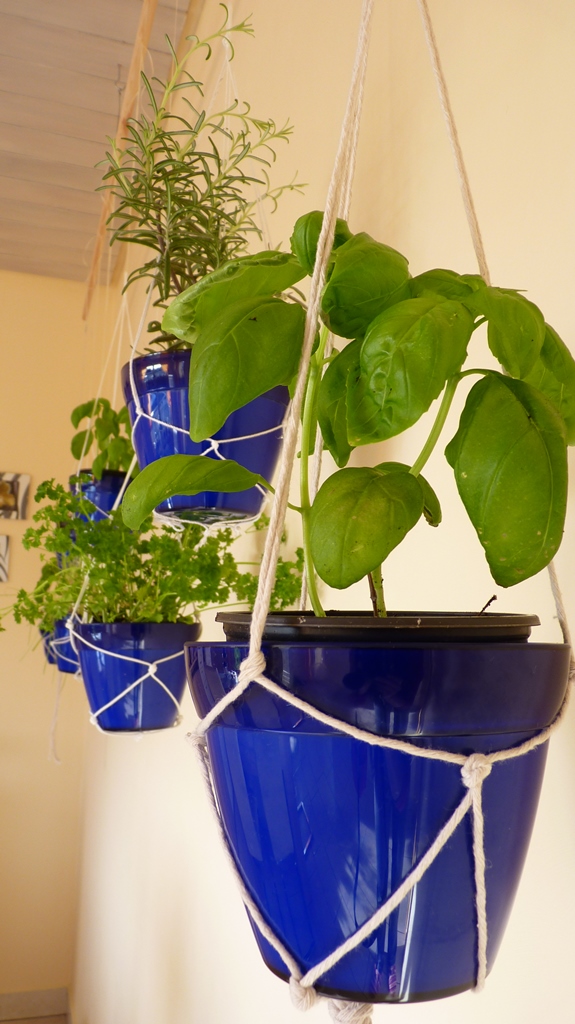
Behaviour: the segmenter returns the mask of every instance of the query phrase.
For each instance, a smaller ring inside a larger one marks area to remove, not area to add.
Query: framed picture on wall
[[[18,473],[0,472],[0,518],[13,519],[22,519],[26,518],[27,503],[30,485],[30,475]]]
[[[0,535],[0,582],[7,582],[8,578],[9,556],[9,546],[10,538],[5,535]]]

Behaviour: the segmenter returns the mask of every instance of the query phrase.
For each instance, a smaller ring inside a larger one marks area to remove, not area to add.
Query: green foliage
[[[105,470],[129,471],[134,455],[131,437],[131,427],[128,410],[125,406],[116,413],[107,399],[101,397],[76,406],[71,415],[72,426],[77,429],[84,419],[88,419],[88,426],[75,434],[71,443],[71,451],[74,458],[79,461],[88,456],[94,445],[98,452],[92,462],[92,474],[99,480]],[[132,472],[134,476],[138,471],[137,463]]]
[[[27,621],[48,632],[52,631],[56,621],[69,615],[81,591],[87,572],[90,579],[77,611],[89,622],[193,622],[201,610],[209,607],[252,600],[257,586],[257,568],[241,571],[232,552],[233,536],[230,529],[222,529],[208,535],[199,524],[189,524],[180,531],[168,527],[159,532],[151,529],[151,519],[144,521],[142,531],[131,530],[124,524],[119,510],[98,521],[89,518],[96,508],[81,493],[73,494],[52,480],[42,483],[34,499],[45,504],[32,516],[36,525],[26,530],[23,540],[25,549],[39,549],[43,563],[40,579],[31,591],[20,590],[12,607],[3,610],[2,617],[11,611],[16,622]],[[297,552],[295,561],[281,561],[273,601],[276,608],[281,609],[294,602],[301,586],[301,556]]]
[[[473,327],[473,318],[461,303],[436,296],[406,300],[389,308],[374,319],[368,329],[359,353],[359,374],[356,383],[347,382],[347,421],[350,444],[359,445],[384,440],[401,433],[417,421],[442,391],[448,379],[459,370],[465,358]]]
[[[151,250],[150,258],[130,274],[128,284],[141,278],[152,278],[160,294],[155,304],[162,306],[229,260],[244,253],[251,238],[262,236],[256,220],[257,204],[268,201],[274,210],[283,191],[301,188],[295,182],[272,188],[268,172],[276,157],[277,144],[290,140],[291,125],[277,126],[273,120],[253,117],[248,104],[237,101],[209,116],[202,107],[203,85],[185,66],[192,55],[212,56],[211,43],[224,39],[233,56],[232,36],[239,34],[253,34],[248,20],[231,25],[224,5],[225,16],[222,26],[206,40],[195,39],[184,59],[178,64],[174,51],[174,70],[166,83],[141,75],[149,99],[150,111],[130,120],[122,147],[109,150],[103,188],[111,188],[117,204],[111,216],[111,240],[137,244]],[[175,349],[190,346],[189,338],[173,334],[169,327],[149,344]],[[177,93],[183,98],[187,116],[170,113],[169,106]],[[148,329],[156,332],[161,325],[155,320]]]
[[[388,307],[409,297],[409,283],[408,261],[394,249],[377,242],[365,233],[359,233],[333,252],[333,268],[322,298],[321,314],[323,321],[334,334],[350,339],[363,337],[376,316]]]
[[[231,413],[277,385],[290,383],[297,372],[303,340],[305,313],[300,305],[271,297],[258,296],[228,306],[209,326],[202,325],[191,358],[189,399],[190,407],[190,436],[198,442],[215,435]]]
[[[177,338],[194,343],[197,339],[198,327],[202,320],[209,322],[225,306],[258,296],[279,296],[285,290],[305,276],[304,270],[293,256],[286,253],[267,250],[261,253],[247,256],[228,263],[188,288],[171,303],[163,317],[162,328],[166,333],[173,333]]]
[[[318,243],[323,221],[323,211],[314,211],[304,215],[297,220],[290,241],[292,251],[307,274],[311,276],[314,268]],[[346,221],[338,218],[336,223],[333,246],[333,252],[352,237]]]
[[[330,476],[321,487],[312,506],[310,522],[310,538],[311,554],[318,574],[330,585],[339,589],[345,589],[379,566],[416,523],[423,511],[423,495],[418,481],[408,473],[366,468],[344,468]]]
[[[315,571],[333,587],[345,588],[370,572],[375,591],[380,564],[423,516],[434,527],[442,521],[439,499],[421,474],[442,433],[458,385],[468,374],[483,378],[471,390],[457,432],[446,451],[463,503],[483,546],[492,575],[501,586],[511,586],[545,567],[559,547],[565,518],[567,486],[566,440],[575,444],[575,362],[565,344],[545,322],[540,309],[515,290],[487,287],[480,277],[437,268],[410,279],[406,258],[363,233],[346,238],[343,227],[330,256],[320,315],[323,322],[311,359],[303,411],[300,474],[305,561],[314,611],[323,614],[315,583]],[[278,381],[279,347],[287,344],[270,309],[300,307],[293,297],[266,295],[267,269],[254,262],[241,278],[241,263],[226,268],[227,296],[217,275],[203,281],[204,294],[215,299],[202,310],[200,296],[194,314],[200,337],[192,359],[190,385],[194,398],[194,432],[198,439],[214,432],[231,409],[240,407]],[[397,436],[417,422],[440,396],[440,405],[424,447],[412,466],[388,462],[369,468],[345,468],[354,447]],[[339,467],[310,502],[308,462],[318,421],[324,442]],[[309,273],[313,267],[322,215],[315,211],[299,220],[291,240],[294,254]],[[470,335],[486,321],[490,351],[499,359],[505,374],[466,365]],[[342,351],[325,360],[328,329],[351,341]],[[168,496],[155,489],[155,502]]]
[[[446,456],[454,471],[459,493],[484,549],[494,579],[501,586],[508,587],[535,574],[547,565],[557,551],[562,537],[567,497],[567,463],[563,424],[557,411],[539,391],[522,381],[492,373],[475,384],[468,397],[457,433],[446,449]]]
[[[263,478],[231,460],[222,460],[201,456],[174,455],[163,457],[148,465],[126,491],[122,507],[123,519],[128,528],[138,530],[165,497],[181,494],[192,495],[208,490],[234,492],[241,491],[260,483],[265,485]]]

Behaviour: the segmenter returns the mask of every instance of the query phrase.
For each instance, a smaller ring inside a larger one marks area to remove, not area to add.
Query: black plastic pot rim
[[[329,611],[325,617],[317,617],[311,612],[292,612],[272,613],[267,616],[263,640],[310,641],[334,641],[383,642],[387,643],[433,641],[442,643],[463,642],[515,642],[528,641],[532,627],[540,624],[539,616],[511,613],[489,613],[427,611],[392,611],[384,618],[377,618],[369,611]],[[227,640],[240,641],[249,639],[252,615],[246,612],[219,612],[215,620],[222,623]]]

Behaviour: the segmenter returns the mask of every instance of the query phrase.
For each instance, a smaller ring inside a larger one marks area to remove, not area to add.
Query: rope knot
[[[338,1024],[372,1024],[372,1012],[373,1006],[369,1003],[350,1002],[337,1000],[329,1000],[328,1008],[331,1018]]]
[[[312,1008],[320,998],[313,987],[305,987],[292,975],[289,981],[290,994],[293,1005],[301,1012],[305,1012]]]
[[[242,683],[254,681],[259,676],[265,674],[266,664],[265,658],[261,650],[247,656],[241,664],[238,682]]]
[[[492,770],[492,764],[486,756],[480,753],[474,753],[468,757],[461,769],[461,774],[464,785],[469,789],[473,789],[480,787]]]
[[[158,664],[155,662],[153,662],[149,664],[148,671],[148,675],[153,676],[151,675],[157,674],[158,668]]]

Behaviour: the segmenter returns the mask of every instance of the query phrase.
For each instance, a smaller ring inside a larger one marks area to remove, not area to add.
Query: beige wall
[[[71,983],[74,954],[81,831],[82,776],[88,709],[81,682],[66,675],[56,733],[56,749],[62,764],[48,759],[50,729],[58,684],[58,673],[47,664],[37,644],[37,631],[9,620],[0,640],[0,993],[64,987]],[[2,367],[0,375],[0,470],[30,473],[33,491],[42,480],[52,476],[63,483],[75,467],[69,449],[72,430],[68,417],[74,405],[91,397],[102,360],[96,332],[103,328],[113,297],[98,296],[90,327],[86,329],[80,317],[84,286],[66,281],[0,272],[0,307],[2,311]],[[0,584],[0,605],[7,605],[19,587],[33,587],[40,569],[37,554],[23,550],[19,540],[30,521],[0,520],[0,532],[12,538],[9,583]],[[30,498],[28,517],[37,507]]]
[[[263,968],[234,887],[217,846],[193,755],[183,736],[195,719],[188,701],[184,729],[141,740],[89,733],[85,845],[75,994],[75,1024],[293,1024],[302,1019],[291,1006],[286,987]],[[431,4],[495,284],[526,288],[575,352],[570,292],[573,272],[575,134],[573,128],[575,9],[564,0],[536,4],[511,0],[432,0]],[[351,223],[407,253],[414,273],[435,265],[473,272],[475,265],[414,1],[388,0],[377,5]],[[553,743],[539,819],[513,919],[484,996],[466,994],[441,1003],[375,1010],[375,1022],[391,1013],[418,1024],[540,1023],[568,1024],[572,1017],[575,899],[575,725],[572,714]],[[323,203],[336,143],[353,54],[360,0],[243,0],[234,4],[235,19],[253,12],[257,39],[238,43],[234,72],[241,92],[259,114],[294,120],[294,141],[279,157],[276,180],[290,179],[295,171],[309,184],[304,197],[288,197],[271,224],[273,241],[287,243],[294,217]],[[385,581],[391,607],[480,608],[495,590],[473,533],[460,509],[452,482],[438,455],[428,470],[442,497],[446,522],[432,535],[424,523],[389,561]],[[545,575],[509,592],[498,591],[498,608],[539,612],[543,622],[538,640],[559,638]],[[573,513],[558,564],[571,618],[575,621]],[[386,457],[408,460],[421,445],[422,430],[412,439],[387,445]],[[366,593],[358,587],[341,601],[351,607],[366,603]],[[208,3],[200,31],[205,35],[217,14],[216,3]],[[327,1020],[324,1008],[314,1018]]]

